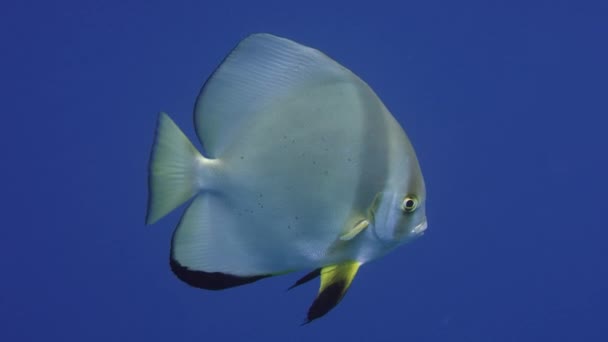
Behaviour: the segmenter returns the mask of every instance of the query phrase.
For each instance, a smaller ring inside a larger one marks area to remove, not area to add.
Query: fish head
[[[410,186],[398,186],[392,189],[387,189],[377,194],[371,209],[372,223],[374,234],[382,243],[391,244],[400,244],[414,239],[422,235],[427,228],[426,206],[426,194],[423,181],[418,182],[408,182]]]

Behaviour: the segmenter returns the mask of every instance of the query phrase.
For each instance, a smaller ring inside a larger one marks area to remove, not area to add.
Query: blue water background
[[[607,185],[608,3],[597,1],[172,1],[119,1],[5,1],[0,7],[0,45],[2,224],[0,231],[0,341],[560,341],[608,341],[608,265]],[[327,316],[305,327],[298,327],[318,288],[314,282],[290,292],[284,291],[299,275],[289,275],[222,292],[207,292],[191,288],[175,278],[168,267],[169,241],[181,209],[151,227],[145,226],[147,161],[158,111],[167,111],[193,140],[192,111],[195,97],[206,78],[238,40],[253,32],[271,32],[323,50],[366,80],[405,127],[417,151],[427,181],[429,228],[424,237],[361,269],[345,300]]]

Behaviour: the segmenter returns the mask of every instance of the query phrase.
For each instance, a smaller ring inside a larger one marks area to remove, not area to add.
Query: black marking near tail
[[[194,287],[210,290],[220,290],[252,283],[264,278],[270,277],[272,275],[267,275],[251,276],[247,277],[237,276],[219,272],[209,272],[193,270],[181,265],[178,261],[173,258],[170,258],[170,265],[173,272],[179,279]]]
[[[332,284],[319,293],[315,300],[309,309],[307,316],[307,320],[302,324],[304,325],[309,323],[314,320],[323,316],[326,314],[339,303],[344,296],[347,290],[345,282],[340,281]]]
[[[318,268],[307,274],[301,278],[295,283],[290,287],[287,289],[290,290],[301,285],[306,283],[320,276],[321,272],[321,268]]]

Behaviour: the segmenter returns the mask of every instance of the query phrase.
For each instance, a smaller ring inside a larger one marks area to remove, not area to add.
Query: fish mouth
[[[428,227],[428,223],[426,217],[423,221],[412,229],[411,234],[417,236],[422,235],[427,228]]]

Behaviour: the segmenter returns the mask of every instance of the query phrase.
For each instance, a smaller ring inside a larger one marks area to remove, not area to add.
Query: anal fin
[[[170,265],[173,272],[179,279],[193,287],[210,290],[221,290],[247,284],[272,276],[273,275],[243,276],[239,276],[218,272],[208,272],[196,270],[192,270],[182,265],[176,259],[170,258]]]
[[[320,272],[321,280],[320,288],[317,296],[308,311],[307,318],[304,324],[310,323],[312,321],[325,315],[341,301],[351,284],[361,264],[360,262],[355,261],[351,261],[340,264],[323,267]]]

